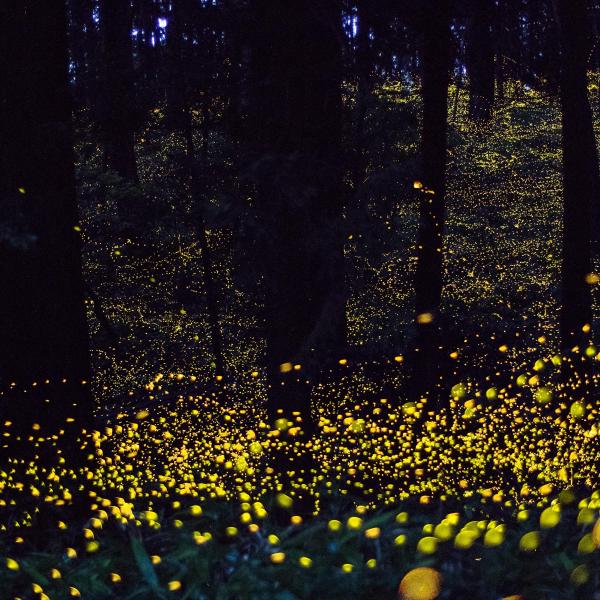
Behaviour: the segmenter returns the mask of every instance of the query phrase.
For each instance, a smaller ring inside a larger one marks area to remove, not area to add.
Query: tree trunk
[[[370,79],[372,64],[371,42],[370,38],[371,22],[371,0],[361,0],[358,4],[358,34],[356,40],[356,68],[357,82],[355,144],[355,155],[353,179],[353,186],[355,191],[359,188],[364,179],[366,170],[365,158],[365,133],[364,129],[368,103],[371,90],[371,83]]]
[[[252,119],[256,126],[257,152],[255,166],[260,169],[258,206],[264,227],[262,254],[265,290],[265,310],[270,414],[275,417],[279,408],[300,411],[306,427],[310,422],[310,386],[307,381],[337,362],[344,347],[345,315],[342,219],[341,118],[341,50],[344,42],[341,30],[341,7],[338,2],[308,3],[301,0],[280,3],[267,0],[255,0],[253,7],[257,26],[253,42],[253,65],[254,103]],[[292,369],[298,363],[302,370]]]
[[[167,58],[169,70],[166,92],[166,113],[168,126],[175,130],[185,130],[189,119],[189,115],[186,109],[186,83],[182,39],[184,29],[185,13],[182,9],[181,0],[174,0],[171,5],[171,17],[168,24],[167,33]]]
[[[132,18],[129,0],[101,0],[101,25],[103,34],[105,65],[103,115],[102,120],[107,166],[124,178],[133,181],[137,181],[137,171],[134,144],[135,131],[134,102],[134,78],[132,44]]]
[[[64,3],[41,0],[6,0],[0,7],[0,79],[0,192],[4,205],[0,234],[0,281],[4,282],[0,301],[0,353],[1,411],[3,416],[30,428],[34,420],[49,427],[64,426],[66,416],[91,416],[90,396],[87,391],[90,374],[88,334],[84,304],[80,243],[74,173],[71,102],[68,80],[67,30]],[[16,382],[12,396],[5,391],[11,382]]]
[[[200,216],[197,227],[201,251],[204,290],[206,299],[212,352],[216,375],[224,375],[226,366],[223,355],[223,348],[220,324],[212,253],[208,243],[205,220],[202,216],[202,206],[206,201],[206,182],[208,178],[208,136],[209,132],[207,98],[207,90],[203,89],[203,148],[201,162],[198,166],[195,158],[196,150],[194,141],[192,117],[189,106],[186,63],[184,57],[183,37],[184,32],[189,34],[186,27],[188,21],[183,0],[172,0],[172,13],[168,31],[169,61],[173,78],[168,89],[167,100],[167,112],[169,124],[173,129],[183,131],[186,147],[186,161],[185,170],[194,204],[199,210]]]
[[[472,5],[468,28],[467,64],[470,88],[470,94],[469,115],[471,119],[478,121],[487,121],[491,118],[494,101],[495,75],[494,54],[494,45],[492,35],[492,25],[495,9],[494,0],[472,0]]]
[[[417,267],[415,282],[415,301],[417,332],[416,355],[414,361],[413,391],[419,393],[430,388],[436,380],[439,369],[439,350],[440,336],[439,313],[442,289],[443,236],[445,217],[446,161],[447,153],[447,122],[450,50],[450,14],[448,0],[429,0],[423,21],[422,74],[423,118],[422,125],[422,171],[420,195],[420,224],[418,236]]]
[[[555,0],[554,5],[561,38],[561,85],[564,202],[563,209],[562,299],[560,318],[561,345],[566,349],[585,342],[592,334],[581,331],[584,325],[592,323],[591,291],[585,277],[592,271],[592,235],[591,226],[593,217],[597,222],[597,196],[600,191],[597,151],[593,127],[592,114],[587,91],[587,63],[592,41],[587,17],[585,0]]]
[[[86,11],[91,9],[84,0],[69,0],[68,4],[69,10],[69,33],[70,51],[72,66],[72,82],[74,105],[78,108],[86,107],[89,96],[86,84],[87,82],[87,70],[86,51],[88,34],[85,28],[86,18]]]

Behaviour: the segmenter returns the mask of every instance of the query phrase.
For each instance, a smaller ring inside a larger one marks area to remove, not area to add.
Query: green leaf
[[[132,551],[137,565],[143,577],[153,591],[162,598],[164,596],[160,588],[159,581],[149,556],[144,547],[140,539],[130,535],[130,542]]]

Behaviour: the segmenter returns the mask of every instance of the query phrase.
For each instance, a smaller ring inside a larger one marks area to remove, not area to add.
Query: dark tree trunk
[[[254,110],[251,116],[258,140],[256,170],[260,170],[258,204],[264,228],[262,260],[266,301],[265,310],[270,413],[273,417],[279,409],[300,411],[307,427],[310,420],[310,388],[306,381],[338,360],[344,347],[345,313],[342,220],[341,117],[341,52],[344,41],[341,29],[341,5],[336,1],[319,2],[254,0],[256,26],[253,51]],[[291,364],[302,364],[301,370],[288,370]]]
[[[107,166],[118,173],[122,177],[133,181],[137,180],[137,171],[134,144],[135,133],[134,80],[132,45],[132,20],[130,0],[101,0],[101,24],[103,35],[105,64],[104,81],[104,94],[102,122]]]
[[[69,0],[68,4],[69,10],[69,38],[71,54],[72,71],[71,76],[72,82],[74,103],[77,108],[85,107],[89,96],[86,84],[87,82],[87,64],[86,57],[87,37],[86,24],[86,11],[91,9],[86,1],[82,0]]]
[[[495,10],[494,0],[471,0],[471,7],[468,28],[467,53],[467,62],[470,90],[469,115],[471,119],[479,121],[486,121],[491,118],[494,101],[495,82],[494,45],[492,34],[492,26]]]
[[[413,391],[417,393],[429,388],[436,381],[439,368],[439,350],[440,335],[439,314],[442,289],[443,234],[444,230],[447,144],[447,121],[450,51],[450,16],[448,0],[431,0],[427,3],[422,28],[422,87],[423,107],[422,152],[422,171],[420,196],[420,224],[418,236],[417,267],[415,282],[415,301],[417,332],[417,350],[414,363]]]
[[[217,375],[224,375],[226,366],[223,356],[223,348],[220,324],[212,253],[208,241],[205,220],[202,216],[202,209],[207,200],[208,160],[208,136],[209,132],[208,111],[206,105],[207,93],[204,89],[203,122],[203,149],[200,164],[196,161],[196,150],[194,140],[193,122],[189,105],[188,76],[185,57],[183,35],[189,32],[186,26],[191,19],[185,5],[185,0],[172,0],[172,12],[167,41],[172,78],[167,89],[167,113],[169,125],[175,130],[180,130],[184,135],[186,147],[186,161],[185,170],[193,202],[200,215],[197,226],[201,252],[201,256],[212,353]]]
[[[365,155],[365,121],[367,114],[367,109],[371,88],[371,80],[372,58],[370,34],[371,28],[371,15],[372,9],[371,0],[361,0],[358,4],[358,33],[356,41],[357,108],[356,112],[355,141],[355,158],[353,182],[355,191],[362,183],[366,172]]]
[[[181,0],[177,0],[171,3],[172,9],[167,31],[167,46],[168,78],[166,93],[167,108],[166,113],[168,126],[176,130],[185,130],[189,119],[189,115],[186,109],[186,82],[183,51],[183,36],[185,17],[185,12],[182,8]]]
[[[65,7],[63,3],[43,0],[7,0],[0,6],[0,129],[0,192],[4,208],[0,225],[0,340],[0,383],[3,393],[0,397],[0,413],[30,427],[33,420],[51,426],[63,425],[67,416],[91,414],[90,399],[83,381],[89,381],[90,373],[87,326],[85,313],[79,235],[75,229],[78,219],[74,174],[71,103],[68,81],[68,57]],[[11,381],[16,383],[12,397],[5,392]]]
[[[145,104],[149,106],[155,106],[157,99],[159,67],[159,34],[157,24],[157,16],[154,4],[144,0],[138,0],[136,13],[138,17],[140,36],[138,36],[139,45],[137,49],[139,57],[141,77],[140,78],[140,85]]]
[[[496,12],[496,18],[493,24],[492,29],[495,41],[495,68],[496,90],[497,98],[501,101],[505,99],[506,66],[505,59],[507,52],[507,45],[506,41],[507,33],[507,22],[508,24],[507,13],[506,0],[499,0]]]
[[[562,111],[564,195],[562,277],[562,303],[560,317],[560,328],[562,347],[567,349],[584,342],[591,336],[582,331],[583,325],[592,323],[591,295],[590,285],[586,281],[586,277],[592,270],[592,252],[591,229],[592,219],[596,221],[598,197],[600,191],[597,153],[592,116],[587,90],[587,61],[591,49],[592,39],[586,12],[586,0],[555,0],[554,4],[561,37],[561,97]]]

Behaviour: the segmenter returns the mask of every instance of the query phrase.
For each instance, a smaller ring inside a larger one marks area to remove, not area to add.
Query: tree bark
[[[443,256],[443,237],[445,218],[446,162],[447,154],[447,122],[450,52],[450,13],[448,0],[430,0],[427,4],[422,27],[422,88],[423,108],[422,131],[422,170],[420,196],[420,224],[418,236],[417,263],[415,282],[415,304],[417,333],[416,354],[413,367],[413,391],[417,393],[430,388],[436,380],[439,369],[440,317],[440,305],[442,290]]]
[[[491,118],[494,101],[495,82],[494,45],[492,35],[492,26],[495,9],[494,0],[471,0],[471,11],[468,28],[467,57],[467,62],[470,90],[469,115],[472,120],[481,121],[487,121]]]
[[[167,58],[169,70],[166,92],[166,113],[168,126],[175,130],[185,130],[189,116],[186,106],[186,81],[183,51],[183,37],[185,14],[180,0],[171,3],[171,13],[167,31]]]
[[[220,326],[213,259],[207,236],[205,220],[202,216],[202,204],[206,202],[206,182],[208,178],[208,145],[209,125],[208,121],[207,90],[203,89],[203,129],[202,152],[200,164],[196,161],[196,149],[194,141],[193,122],[189,104],[188,76],[184,56],[183,33],[189,33],[186,26],[189,20],[184,0],[172,0],[172,10],[167,39],[170,65],[173,78],[170,83],[170,91],[167,95],[167,112],[169,125],[176,130],[180,130],[184,135],[186,147],[186,161],[185,170],[193,202],[198,207],[200,216],[197,224],[197,228],[201,251],[204,289],[206,300],[212,352],[216,375],[224,375],[226,367],[223,355],[222,335]]]
[[[137,181],[137,171],[134,145],[135,137],[134,77],[132,43],[132,14],[129,0],[101,0],[101,24],[103,35],[105,64],[104,81],[104,95],[102,125],[107,166],[124,178],[133,181]]]
[[[310,424],[310,385],[306,382],[338,361],[344,348],[345,314],[342,219],[341,118],[341,50],[344,42],[341,30],[341,5],[335,0],[313,3],[296,0],[278,3],[267,0],[255,0],[253,5],[256,29],[253,41],[252,74],[254,89],[253,121],[256,127],[256,168],[261,170],[258,185],[258,206],[264,227],[262,254],[265,290],[265,311],[270,415],[276,417],[278,409],[299,410],[306,426]],[[301,365],[301,370],[288,369],[295,364]]]
[[[561,342],[564,350],[585,342],[592,335],[582,330],[583,325],[592,325],[591,291],[585,277],[592,271],[592,221],[597,221],[599,184],[598,158],[594,133],[592,114],[587,89],[587,60],[592,47],[592,41],[585,0],[554,0],[555,12],[560,31],[561,47],[561,63],[560,86],[562,113],[563,177],[564,194],[563,207],[562,294],[560,320]]]
[[[355,191],[359,188],[364,179],[366,170],[365,157],[365,133],[364,129],[368,103],[371,90],[371,83],[370,78],[372,66],[372,58],[370,34],[371,26],[371,15],[372,9],[371,0],[361,0],[358,4],[358,34],[356,40],[356,67],[357,85],[356,108],[355,145],[355,155],[353,179],[353,186]]]
[[[0,378],[3,393],[0,399],[2,416],[24,425],[34,421],[48,425],[64,425],[66,416],[91,416],[90,396],[82,382],[90,379],[89,347],[83,288],[80,239],[77,231],[78,217],[74,172],[71,101],[68,79],[67,29],[64,3],[41,0],[5,0],[0,9],[0,78],[0,192],[5,208],[0,225],[0,278],[3,288],[0,298]],[[12,395],[5,392],[11,382],[16,383]]]

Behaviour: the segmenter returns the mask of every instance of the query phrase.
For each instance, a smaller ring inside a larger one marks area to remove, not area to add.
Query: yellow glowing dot
[[[533,531],[525,534],[521,537],[519,544],[519,548],[524,551],[529,552],[535,551],[539,548],[540,542],[540,535],[538,531]]]
[[[401,600],[435,600],[441,592],[442,578],[439,572],[433,568],[425,567],[419,567],[408,572],[403,578],[399,587],[398,594]]]
[[[121,582],[122,578],[121,577],[118,573],[114,573],[114,572],[110,574],[111,581],[114,583],[118,583]]]
[[[341,568],[344,573],[348,573],[352,572],[353,568],[353,565],[349,563],[344,563]]]
[[[454,542],[454,546],[459,549],[469,549],[474,543],[479,535],[475,531],[463,529],[456,536]]]
[[[586,408],[584,403],[580,401],[575,401],[571,406],[569,412],[572,417],[579,419],[585,416]]]
[[[504,540],[504,529],[501,527],[496,527],[487,531],[484,536],[484,545],[487,547],[496,547],[502,544]]]
[[[540,387],[535,393],[535,397],[536,401],[540,404],[548,404],[552,399],[553,395],[552,390],[546,387]]]
[[[589,568],[585,565],[579,565],[571,572],[570,581],[576,586],[580,586],[585,585],[589,581],[590,575]]]
[[[541,514],[540,517],[540,527],[543,529],[547,529],[552,528],[559,524],[561,519],[560,506],[561,505],[557,505],[546,508]]]
[[[91,541],[86,544],[86,551],[89,553],[93,553],[97,552],[100,546],[99,542],[95,541]]]
[[[14,571],[19,570],[19,565],[17,561],[11,558],[7,558],[6,561],[6,565],[9,570],[13,570]]]
[[[403,524],[408,522],[408,520],[409,516],[407,512],[401,512],[396,515],[395,520],[398,523]]]
[[[416,180],[413,183],[413,188],[417,190],[421,190],[423,187],[422,181]]]
[[[592,540],[596,548],[600,548],[600,519],[598,519],[595,524],[592,531]]]
[[[277,552],[270,555],[270,559],[272,563],[276,564],[280,564],[284,562],[286,556],[284,552]]]
[[[442,522],[434,527],[433,533],[435,537],[442,541],[446,541],[452,538],[454,534],[454,528],[450,524],[446,522]]]
[[[361,527],[363,522],[361,518],[359,517],[353,516],[348,519],[347,523],[347,527],[352,530],[357,530]]]
[[[438,543],[438,539],[432,536],[427,536],[420,539],[417,545],[417,551],[424,554],[433,554],[437,551]]]
[[[590,554],[594,552],[596,548],[591,533],[587,533],[579,540],[577,548],[577,552],[580,554]]]
[[[69,589],[69,594],[73,597],[80,597],[81,595],[79,591],[76,587],[70,586]]]
[[[365,530],[364,534],[367,539],[375,539],[379,538],[381,533],[381,529],[378,527],[374,527],[366,530]]]
[[[342,523],[338,520],[333,519],[335,520],[330,520],[328,523],[328,527],[330,531],[335,532],[339,532],[342,527]]]
[[[167,586],[169,591],[177,591],[181,589],[182,585],[180,581],[178,580],[173,580],[169,582]]]
[[[598,274],[594,273],[590,273],[585,276],[585,281],[590,285],[594,285],[600,282],[600,277]]]
[[[278,505],[279,506],[287,510],[291,509],[293,505],[293,499],[289,496],[283,493],[279,493],[276,497],[276,501]]]
[[[281,373],[288,373],[292,371],[293,370],[293,366],[291,362],[285,362],[280,365],[279,369]]]
[[[434,318],[433,314],[428,312],[423,313],[419,314],[416,317],[416,322],[419,324],[429,324],[433,322]]]
[[[299,564],[304,568],[309,568],[312,566],[313,562],[311,558],[304,556],[303,556],[299,558]]]

